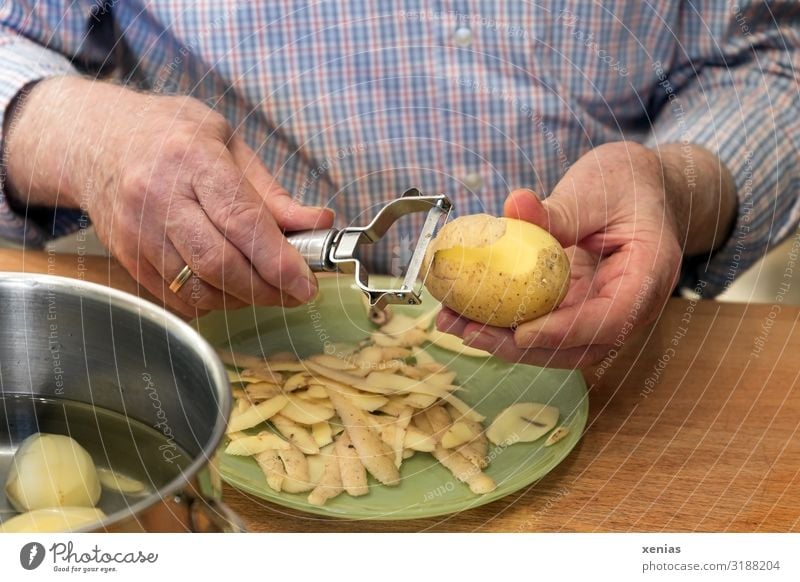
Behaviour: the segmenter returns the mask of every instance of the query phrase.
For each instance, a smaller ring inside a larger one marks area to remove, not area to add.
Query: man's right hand
[[[8,168],[7,188],[18,205],[79,207],[89,214],[99,237],[113,255],[146,289],[174,310],[191,317],[210,309],[239,307],[246,304],[296,305],[316,295],[316,279],[298,252],[287,241],[281,232],[330,227],[333,216],[329,210],[298,205],[265,168],[258,157],[219,114],[193,98],[138,93],[119,86],[65,76],[39,82],[16,113],[13,132],[5,137]],[[168,285],[187,264],[195,274],[176,294],[169,291]]]

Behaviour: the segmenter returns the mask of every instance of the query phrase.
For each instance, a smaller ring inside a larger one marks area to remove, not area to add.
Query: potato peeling
[[[487,494],[496,488],[494,480],[483,471],[489,465],[489,445],[483,415],[456,396],[460,390],[455,373],[436,360],[425,348],[443,336],[431,328],[437,309],[415,319],[395,312],[385,325],[357,345],[336,355],[319,354],[303,359],[259,360],[225,350],[226,360],[249,367],[241,372],[231,371],[237,405],[229,424],[226,454],[252,456],[264,474],[268,486],[275,491],[306,494],[309,504],[320,506],[344,493],[354,497],[368,494],[372,486],[398,486],[403,461],[417,454],[430,454],[475,494]],[[461,352],[464,346],[454,345],[454,351]]]
[[[369,475],[384,487],[399,484],[402,462],[417,453],[432,453],[461,480],[476,491],[489,492],[495,484],[482,470],[487,464],[483,417],[454,395],[459,389],[455,374],[421,348],[430,339],[429,330],[437,311],[429,312],[417,320],[397,313],[367,340],[340,357],[318,354],[301,361],[269,361],[225,351],[225,360],[248,368],[230,372],[237,404],[229,425],[226,454],[252,456],[263,472],[268,486],[277,492],[306,493],[310,504],[321,505],[343,493],[356,497],[369,493]],[[418,417],[430,414],[438,426],[435,432],[419,428]],[[468,456],[455,450],[476,443]],[[476,451],[484,451],[479,459]]]

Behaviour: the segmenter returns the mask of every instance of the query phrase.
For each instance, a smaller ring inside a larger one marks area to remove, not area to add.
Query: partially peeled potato
[[[499,327],[513,327],[541,316],[555,309],[566,296],[570,279],[570,265],[568,257],[556,239],[545,230],[529,222],[480,214],[460,217],[445,225],[428,248],[423,268],[428,274],[425,284],[429,292],[446,306],[472,320]]]

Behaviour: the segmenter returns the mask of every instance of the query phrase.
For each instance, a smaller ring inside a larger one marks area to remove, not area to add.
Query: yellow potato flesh
[[[101,495],[101,486],[94,463],[89,453],[73,439],[65,435],[41,433],[35,433],[23,441],[15,453],[6,484],[6,498],[16,510],[22,512],[64,506],[78,506],[91,507],[96,505]]]
[[[71,507],[67,506],[33,510],[28,512],[17,515],[0,524],[0,533],[50,533],[71,532],[102,520],[107,516],[101,510],[93,507]]]
[[[524,221],[480,215],[471,215],[454,220],[443,228],[427,253],[426,262],[430,268],[425,287],[445,305],[468,318],[486,324],[503,327],[512,327],[550,312],[561,302],[568,289],[570,274],[569,260],[560,244],[544,229]]]

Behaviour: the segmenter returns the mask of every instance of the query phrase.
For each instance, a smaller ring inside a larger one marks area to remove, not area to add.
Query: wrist
[[[703,148],[690,144],[667,144],[660,147],[657,154],[661,164],[665,195],[665,205],[675,227],[684,254],[690,256],[711,252],[725,243],[735,219],[738,203],[735,184],[728,170],[719,158]]]
[[[31,92],[38,82],[33,82],[24,86],[9,103],[4,113],[2,131],[2,138],[0,156],[0,165],[6,197],[12,204],[18,197],[14,178],[19,177],[17,172],[11,172],[11,153],[19,148],[19,144],[15,143],[19,127],[19,120],[21,112]]]
[[[13,113],[13,126],[5,136],[7,140],[7,182],[9,194],[20,203],[29,206],[48,206],[77,207],[84,206],[86,185],[94,180],[93,170],[97,165],[99,133],[106,121],[103,111],[105,100],[101,93],[105,90],[120,88],[74,76],[48,78],[39,82],[20,100],[16,102]]]
[[[684,174],[685,170],[679,152],[673,151],[672,146],[668,145],[656,154],[659,160],[661,176],[663,183],[665,212],[674,228],[677,239],[681,249],[685,252],[688,245],[693,196],[693,188],[691,175],[687,176]]]

